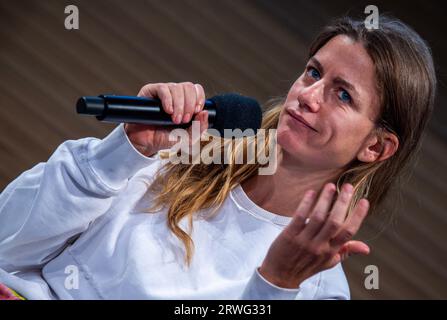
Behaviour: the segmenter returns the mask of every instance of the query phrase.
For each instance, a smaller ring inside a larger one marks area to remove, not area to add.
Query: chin
[[[282,130],[278,129],[277,134],[277,145],[283,150],[288,152],[289,153],[294,154],[298,154],[299,152],[300,146],[301,144],[294,133],[289,130]]]

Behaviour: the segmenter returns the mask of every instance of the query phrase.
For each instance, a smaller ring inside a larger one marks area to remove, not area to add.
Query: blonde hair
[[[148,191],[157,194],[151,207],[146,210],[150,212],[159,211],[163,207],[168,206],[167,220],[169,229],[184,243],[186,251],[186,264],[190,264],[193,253],[193,242],[189,234],[192,232],[193,225],[192,221],[193,215],[196,211],[213,208],[209,216],[213,216],[218,210],[234,187],[256,174],[259,168],[265,167],[257,162],[253,164],[238,164],[236,158],[243,156],[244,161],[247,157],[249,143],[257,145],[258,135],[234,139],[223,138],[210,135],[205,132],[207,139],[200,140],[200,149],[213,145],[217,145],[220,151],[221,159],[221,164],[205,164],[201,163],[195,164],[187,164],[167,162],[157,173],[154,180],[150,185]],[[264,113],[261,128],[270,133],[269,129],[276,129],[282,105],[275,105]],[[262,153],[268,158],[271,151],[269,150],[271,135],[267,134],[264,140],[264,147],[257,149],[257,155]],[[179,222],[184,218],[188,218],[189,226],[188,233],[179,227]],[[160,159],[168,159],[170,156],[168,152],[160,152]],[[230,154],[224,151],[232,143]],[[228,156],[227,162],[223,157]]]

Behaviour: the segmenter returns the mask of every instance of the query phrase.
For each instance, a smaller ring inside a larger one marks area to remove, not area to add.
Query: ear
[[[399,141],[396,135],[385,130],[380,130],[375,132],[374,132],[368,137],[357,155],[357,160],[364,162],[369,162],[382,161],[387,159],[394,155],[397,150],[399,146]]]

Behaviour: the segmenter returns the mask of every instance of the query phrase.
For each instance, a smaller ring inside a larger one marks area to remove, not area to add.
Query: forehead
[[[321,48],[314,56],[323,66],[325,74],[332,78],[339,77],[354,85],[359,94],[360,104],[368,106],[373,106],[378,103],[378,94],[376,84],[377,83],[374,63],[366,50],[360,42],[356,42],[347,36],[340,35],[333,38]]]

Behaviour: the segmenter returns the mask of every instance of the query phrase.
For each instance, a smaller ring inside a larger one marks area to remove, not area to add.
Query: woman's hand
[[[208,111],[202,111],[205,101],[205,95],[203,87],[199,84],[194,84],[190,82],[184,82],[182,83],[158,83],[145,85],[140,91],[138,95],[140,97],[157,98],[161,99],[163,110],[167,113],[171,115],[173,122],[177,124],[184,123],[188,123],[192,119],[195,121],[200,121],[200,135],[208,128]],[[169,135],[173,128],[140,124],[125,123],[125,129],[126,133],[134,147],[143,155],[150,156],[156,153],[160,150],[169,148],[174,145],[177,141],[169,141]],[[191,139],[191,126],[188,130]],[[190,145],[193,143],[190,138]]]
[[[314,191],[307,191],[296,211],[295,215],[289,224],[273,242],[259,270],[260,274],[270,282],[280,287],[287,288],[297,288],[306,279],[323,270],[332,268],[347,256],[353,254],[369,254],[369,248],[365,243],[358,241],[350,241],[359,229],[369,209],[369,202],[365,199],[360,200],[349,217],[346,217],[353,190],[352,186],[348,184],[343,185],[342,190],[331,210],[332,202],[336,188],[334,184],[330,183],[325,186],[316,204],[314,205],[316,195]]]

